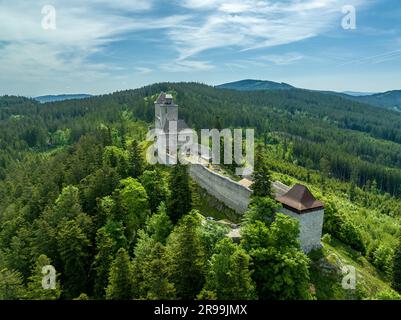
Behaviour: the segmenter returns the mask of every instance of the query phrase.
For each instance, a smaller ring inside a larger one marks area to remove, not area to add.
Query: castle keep
[[[302,250],[308,252],[321,246],[320,242],[322,234],[324,210],[324,206],[322,202],[315,199],[307,187],[300,184],[296,184],[291,188],[277,181],[272,183],[272,188],[274,192],[276,201],[282,205],[279,212],[292,217],[299,221],[300,233],[299,238]],[[239,214],[243,214],[248,208],[252,191],[250,188],[252,181],[248,179],[243,179],[237,182],[212,170],[207,164],[190,164],[189,171],[191,178],[211,195]],[[161,93],[155,103],[155,125],[165,140],[163,141],[169,141],[169,137],[183,130],[191,131],[184,121],[178,119],[178,106],[173,102],[173,98],[170,94]],[[158,150],[163,150],[164,145],[161,146],[158,138],[157,146]],[[235,230],[235,237],[240,236],[240,230]],[[173,122],[174,126],[169,126],[170,122]],[[169,153],[168,147],[166,152]],[[167,158],[171,155],[167,154]]]

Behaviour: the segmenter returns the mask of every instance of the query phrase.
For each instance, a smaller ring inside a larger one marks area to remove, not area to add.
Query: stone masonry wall
[[[199,164],[194,164],[189,167],[190,176],[203,188],[210,194],[227,205],[228,207],[241,214],[247,211],[252,190]],[[300,233],[299,238],[302,250],[305,252],[309,252],[313,249],[321,247],[321,238],[322,234],[324,210],[320,210],[302,214],[296,213],[282,207],[279,211],[284,214],[293,217],[299,221],[300,229]]]
[[[189,169],[190,176],[203,188],[210,194],[238,213],[243,213],[247,210],[252,192],[250,189],[226,177],[214,172],[202,165],[198,164],[192,164]]]
[[[302,250],[305,252],[309,252],[313,249],[321,248],[321,240],[323,224],[324,211],[323,209],[306,213],[300,214],[291,211],[285,208],[280,208],[279,212],[292,217],[298,220],[299,222],[300,231],[299,238]]]

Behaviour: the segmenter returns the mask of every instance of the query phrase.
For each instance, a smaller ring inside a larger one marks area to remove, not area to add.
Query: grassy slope
[[[385,279],[384,275],[380,273],[362,256],[357,252],[333,238],[330,240],[323,239],[323,248],[310,254],[311,261],[310,274],[316,297],[319,300],[340,300],[365,299],[375,297],[378,293],[386,291],[392,291],[389,284]],[[356,290],[347,290],[343,289],[341,284],[343,276],[341,270],[343,266],[354,266],[356,273]]]

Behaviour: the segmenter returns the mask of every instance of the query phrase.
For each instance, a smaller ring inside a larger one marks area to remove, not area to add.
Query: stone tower
[[[282,207],[279,211],[284,214],[293,217],[299,221],[300,232],[299,237],[301,247],[304,252],[308,252],[321,247],[321,240],[323,224],[324,210],[324,206],[322,202],[315,199],[314,197],[307,187],[299,184],[297,184],[283,195],[276,197],[276,200],[282,204]]]
[[[176,153],[175,151],[177,147],[177,139],[178,107],[174,102],[171,94],[167,94],[162,91],[155,102],[155,127],[157,135],[157,145],[158,155],[160,163],[168,164],[172,161],[173,162],[170,156],[173,156],[173,160]]]
[[[172,121],[178,122],[178,105],[174,103],[172,95],[162,92],[159,96],[155,102],[155,111],[156,129],[162,130],[168,134],[169,122]]]

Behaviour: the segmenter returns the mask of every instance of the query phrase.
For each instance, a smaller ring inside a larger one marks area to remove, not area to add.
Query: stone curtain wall
[[[248,188],[199,164],[194,164],[189,167],[190,176],[203,188],[210,194],[238,213],[241,214],[248,210],[248,207],[252,191]],[[299,238],[302,250],[307,253],[314,249],[321,247],[321,238],[322,234],[324,210],[319,210],[302,214],[296,213],[282,207],[279,212],[299,220],[300,232]]]
[[[210,194],[228,206],[228,207],[241,214],[247,211],[252,191],[248,188],[234,181],[229,178],[212,171],[204,166],[199,164],[194,164],[189,167],[190,176],[203,188]]]
[[[299,222],[300,231],[299,238],[302,250],[305,252],[309,252],[314,249],[321,248],[321,238],[322,234],[323,222],[324,211],[323,209],[311,212],[300,214],[291,211],[285,208],[280,208],[279,212],[292,217],[298,220]]]

